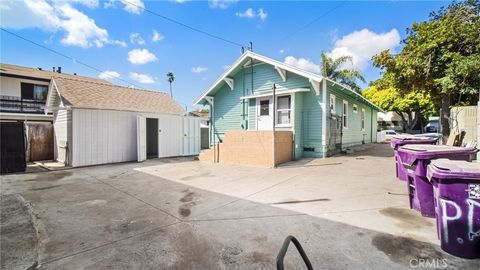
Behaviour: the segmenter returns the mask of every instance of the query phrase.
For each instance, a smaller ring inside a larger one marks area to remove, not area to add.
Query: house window
[[[260,116],[268,116],[269,114],[269,102],[270,104],[269,100],[260,100]]]
[[[291,123],[291,96],[279,96],[281,97],[277,97],[277,124],[280,124],[287,125]]]
[[[343,102],[342,115],[343,128],[348,128],[348,102],[344,100]]]
[[[37,85],[29,83],[21,83],[21,99],[34,100],[45,101],[47,97],[48,90],[48,86],[44,85]]]
[[[358,113],[358,106],[355,104],[351,105],[353,106],[353,113]]]
[[[361,114],[361,129],[364,130],[365,130],[365,109],[362,109]]]
[[[333,113],[337,112],[336,111],[335,105],[336,101],[335,95],[331,94],[330,97],[330,111]]]

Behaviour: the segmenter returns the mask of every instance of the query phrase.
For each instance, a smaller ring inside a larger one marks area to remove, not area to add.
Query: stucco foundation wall
[[[218,145],[217,152],[218,162],[225,163],[233,163],[268,167],[272,166],[272,140],[273,136],[271,131],[230,131],[225,133],[224,142]],[[292,132],[288,131],[276,131],[275,154],[275,161],[276,165],[292,160]]]

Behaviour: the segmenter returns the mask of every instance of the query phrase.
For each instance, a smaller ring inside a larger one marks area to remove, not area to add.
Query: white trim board
[[[310,90],[310,88],[295,88],[297,89],[292,89],[280,91],[276,91],[275,95],[278,96],[278,95],[289,94],[299,92],[309,92]],[[247,96],[240,97],[240,99],[251,99],[256,98],[273,96],[273,92],[267,92],[269,93],[265,93]]]

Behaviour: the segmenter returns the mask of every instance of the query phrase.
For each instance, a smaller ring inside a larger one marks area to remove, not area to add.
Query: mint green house
[[[209,105],[211,113],[210,130],[211,138],[217,142],[221,142],[226,131],[247,131],[272,130],[275,121],[275,130],[285,130],[293,132],[293,159],[298,159],[304,157],[326,157],[349,147],[365,143],[376,142],[377,120],[377,113],[382,110],[348,87],[321,76],[286,64],[249,51],[247,51],[219,78],[212,85],[204,94],[195,101],[194,105]],[[273,99],[273,85],[275,85],[275,109]]]

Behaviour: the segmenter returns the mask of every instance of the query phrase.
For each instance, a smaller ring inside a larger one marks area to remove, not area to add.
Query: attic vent
[[[303,151],[308,152],[314,152],[315,150],[315,148],[313,147],[305,147],[304,146]]]

